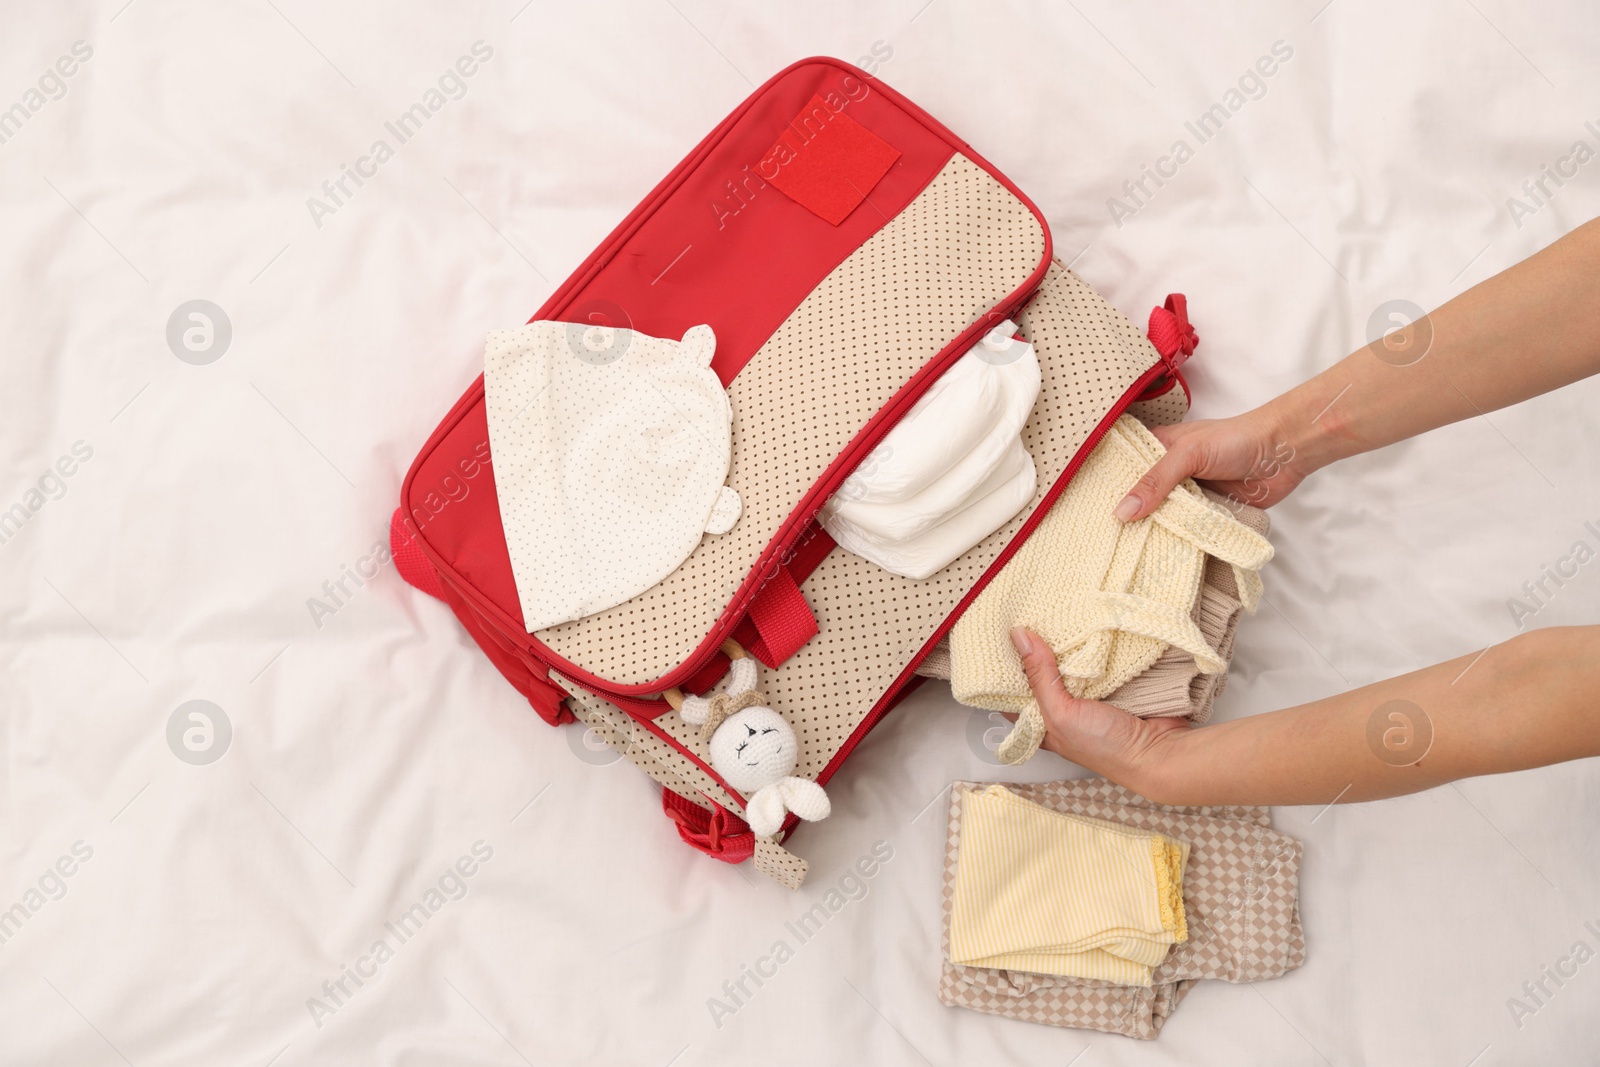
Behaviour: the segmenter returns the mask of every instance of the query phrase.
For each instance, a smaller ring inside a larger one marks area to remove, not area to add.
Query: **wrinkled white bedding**
[[[1171,11],[1094,2],[748,5],[682,0],[606,4],[324,5],[295,0],[227,5],[12,5],[0,44],[0,397],[0,575],[0,1065],[953,1063],[1467,1065],[1586,1061],[1593,1056],[1600,963],[1570,955],[1579,940],[1600,949],[1600,767],[1586,762],[1357,807],[1279,809],[1275,825],[1305,840],[1306,967],[1272,984],[1198,987],[1155,1043],[1031,1026],[944,1008],[935,999],[944,784],[1004,774],[978,754],[988,722],[930,684],[893,715],[830,787],[835,816],[792,839],[813,873],[798,895],[685,849],[632,766],[536,719],[438,603],[404,586],[382,552],[400,478],[425,436],[474,375],[486,330],[517,325],[697,139],[770,73],[809,53],[872,57],[878,74],[965,136],[1042,205],[1063,258],[1138,322],[1170,290],[1186,291],[1203,344],[1191,367],[1198,415],[1230,413],[1268,398],[1360,344],[1385,301],[1433,305],[1532,252],[1600,209],[1600,166],[1572,146],[1600,147],[1600,21],[1586,4],[1327,2]],[[1506,602],[1581,539],[1600,546],[1600,380],[1324,471],[1274,512],[1279,555],[1266,573],[1268,606],[1244,624],[1222,720],[1292,704],[1481,648],[1517,631]],[[1600,564],[1587,564],[1524,625],[1597,620]],[[1079,772],[1044,755],[1022,773],[1037,780]]]

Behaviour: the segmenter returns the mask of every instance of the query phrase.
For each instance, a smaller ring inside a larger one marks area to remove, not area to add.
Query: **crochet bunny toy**
[[[766,697],[756,689],[757,671],[756,662],[737,647],[727,649],[733,657],[727,690],[708,697],[684,696],[678,711],[686,722],[701,725],[701,738],[708,743],[713,768],[734,789],[747,796],[745,819],[756,834],[767,838],[779,831],[788,811],[807,821],[818,821],[830,815],[830,803],[822,787],[813,781],[792,775],[798,761],[798,743],[793,729],[779,713],[766,705]]]

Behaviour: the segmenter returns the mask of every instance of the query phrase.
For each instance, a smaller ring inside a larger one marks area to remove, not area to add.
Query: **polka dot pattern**
[[[537,632],[537,637],[561,657],[617,684],[648,684],[681,664],[707,634],[780,526],[855,434],[901,386],[957,335],[1024,282],[1043,257],[1045,237],[1039,222],[1021,201],[972,160],[957,154],[910,204],[827,276],[744,367],[728,389],[733,412],[733,449],[728,481],[743,502],[743,514],[729,534],[703,540],[684,563],[653,588],[613,608]]]
[[[760,688],[795,729],[800,748],[797,775],[814,779],[860,726],[884,692],[927,643],[1039,505],[1098,424],[1159,357],[1140,331],[1075,275],[1057,263],[1051,266],[1038,293],[1016,318],[1020,333],[1035,346],[1043,377],[1040,395],[1022,435],[1039,471],[1035,497],[1019,515],[946,568],[922,581],[896,576],[860,557],[835,549],[801,586],[818,619],[820,632],[777,670],[761,670]],[[632,738],[646,737],[656,746],[630,744],[624,753],[673,790],[701,804],[702,789],[736,812],[743,809],[689,760],[663,745],[641,726],[600,699],[583,692],[573,701],[585,722],[609,708],[613,721],[629,722]],[[672,713],[654,720],[685,751],[709,759],[697,730]],[[1160,410],[1166,414],[1181,414],[1182,390],[1174,390],[1178,400]]]
[[[804,881],[808,871],[808,863],[789,852],[772,840],[764,838],[757,838],[752,859],[755,869],[790,889],[798,889]]]
[[[700,542],[714,507],[720,501],[729,464],[731,415],[728,398],[710,364],[716,341],[709,326],[696,325],[679,341],[633,331],[538,320],[517,329],[490,332],[486,338],[484,383],[487,421],[503,525],[524,619],[532,629],[592,614],[628,600],[673,572]],[[724,529],[738,516],[734,506]]]
[[[1137,402],[1129,407],[1128,412],[1141,422],[1148,426],[1171,425],[1182,421],[1188,413],[1188,396],[1181,386],[1175,384],[1171,390],[1161,395],[1148,400]]]

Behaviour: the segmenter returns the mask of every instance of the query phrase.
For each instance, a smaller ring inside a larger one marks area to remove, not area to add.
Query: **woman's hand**
[[[1593,693],[1600,691],[1600,626],[1532,629],[1490,649],[1295,707],[1192,728],[1182,719],[1141,719],[1108,704],[1071,697],[1064,688],[1054,655],[1045,640],[1020,627],[1012,633],[1046,724],[1045,748],[1156,802],[1175,805],[1319,805],[1377,799],[1429,788],[1458,778],[1523,769],[1600,754],[1600,715],[1594,715]]]
[[[1023,627],[1014,628],[1010,636],[1021,657],[1026,675],[1046,723],[1046,736],[1042,747],[1147,797],[1159,779],[1162,763],[1170,758],[1174,742],[1187,732],[1188,720],[1173,718],[1142,719],[1110,704],[1073,697],[1065,689],[1054,653],[1045,640]]]
[[[1313,470],[1462,419],[1478,417],[1600,372],[1600,221],[1582,225],[1534,256],[1479,284],[1396,333],[1373,341],[1301,384],[1256,409],[1234,417],[1152,428],[1168,450],[1116,508],[1117,517],[1129,522],[1147,517],[1185,477],[1193,477],[1241,502],[1265,509],[1280,501]]]
[[[1240,503],[1266,509],[1284,498],[1310,470],[1286,435],[1276,432],[1262,408],[1230,418],[1189,422],[1151,428],[1168,452],[1149,469],[1117,506],[1116,517],[1129,523],[1154,512],[1183,479],[1193,477]]]

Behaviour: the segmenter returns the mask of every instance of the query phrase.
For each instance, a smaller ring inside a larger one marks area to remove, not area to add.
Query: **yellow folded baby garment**
[[[1151,970],[1163,961],[1171,945],[1188,939],[1182,896],[1182,873],[1190,845],[1161,834],[1048,809],[1018,796],[999,784],[967,791],[962,798],[962,824],[950,918],[951,963],[1105,981],[1122,985],[1151,986]]]
[[[1151,666],[1170,645],[1192,655],[1202,674],[1226,670],[1226,663],[1208,643],[1192,615],[1208,554],[1231,566],[1244,608],[1253,612],[1261,590],[1257,572],[1273,555],[1269,541],[1208,500],[1192,480],[1182,482],[1151,516],[1125,525],[1113,516],[1115,505],[1165,450],[1140,421],[1125,415],[1116,421],[1028,539],[962,615],[950,633],[952,691],[957,700],[972,706],[1020,714],[1017,726],[998,750],[1003,763],[1018,763],[1035,753],[1044,734],[1043,720],[1008,634],[1022,624],[1042,636],[1055,653],[1067,691],[1081,698],[1102,699]]]

